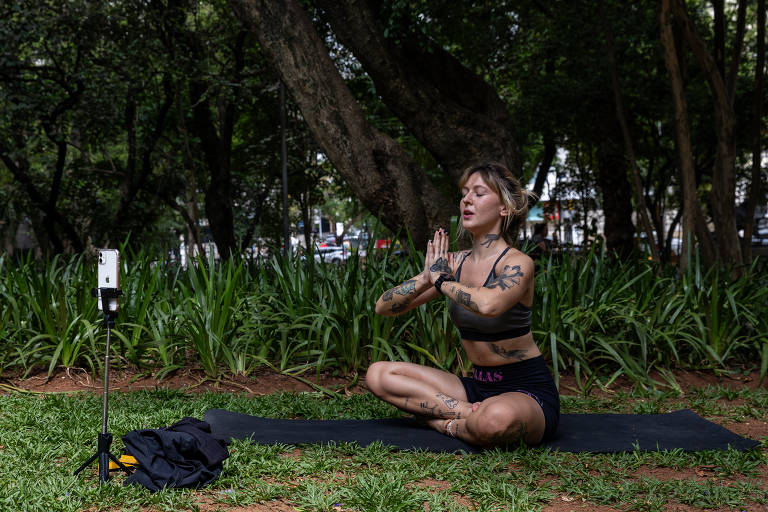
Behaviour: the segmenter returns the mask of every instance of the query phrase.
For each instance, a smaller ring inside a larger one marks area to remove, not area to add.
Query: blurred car
[[[315,249],[314,256],[315,261],[338,264],[346,262],[350,255],[349,249],[339,246],[323,245]]]

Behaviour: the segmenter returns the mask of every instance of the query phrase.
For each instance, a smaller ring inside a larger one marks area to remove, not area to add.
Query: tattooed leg
[[[513,445],[522,441],[528,444],[534,444],[539,442],[544,432],[545,422],[543,412],[533,398],[522,396],[518,393],[505,393],[488,399],[481,404],[477,411],[467,418],[456,419],[450,423],[450,432],[445,431],[449,420],[435,419],[429,422],[430,426],[441,433],[460,438],[472,444],[488,447],[504,445]]]
[[[406,397],[403,409],[428,419],[459,419],[468,417],[472,412],[472,404],[454,398],[438,392],[432,399],[418,400],[418,407],[415,408],[413,402]]]

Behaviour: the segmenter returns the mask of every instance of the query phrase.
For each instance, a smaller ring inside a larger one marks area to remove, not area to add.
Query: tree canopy
[[[0,229],[7,248],[21,219],[30,217],[40,247],[51,253],[72,252],[122,240],[171,248],[182,234],[190,245],[200,245],[209,232],[222,256],[239,253],[260,239],[281,239],[279,83],[287,87],[289,190],[294,231],[302,221],[307,231],[314,211],[328,200],[327,210],[355,218],[367,210],[393,232],[406,228],[419,247],[437,226],[448,226],[458,198],[455,183],[465,167],[477,161],[501,161],[541,194],[548,175],[556,174],[558,186],[548,191],[551,210],[560,198],[579,196],[573,218],[585,233],[594,231],[595,212],[602,212],[602,228],[609,249],[628,258],[639,236],[652,238],[657,258],[669,258],[672,238],[683,238],[685,255],[695,244],[706,261],[747,262],[750,242],[739,243],[739,230],[751,240],[755,208],[766,201],[761,158],[766,138],[764,102],[765,0],[626,2],[612,0],[464,2],[429,1],[165,0],[116,2],[17,0],[0,5]]]

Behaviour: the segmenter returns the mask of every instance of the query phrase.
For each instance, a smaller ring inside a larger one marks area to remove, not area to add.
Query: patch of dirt
[[[451,488],[451,483],[446,481],[430,479],[425,479],[418,482],[414,482],[406,485],[406,487],[413,487],[424,490],[432,492],[433,491],[440,491],[447,490]]]
[[[714,509],[707,509],[707,512],[766,512],[766,506],[754,503],[746,503],[735,508],[727,507],[722,507]],[[671,502],[668,502],[665,506],[665,511],[674,512],[700,512],[702,509],[689,505]]]
[[[744,422],[730,422],[726,421],[718,422],[720,425],[735,433],[745,437],[758,440],[764,438],[768,438],[768,422],[755,419],[750,419]],[[713,421],[717,422],[717,418],[713,418]]]
[[[761,384],[759,371],[753,370],[746,373],[735,368],[734,370],[717,374],[713,371],[693,370],[674,370],[674,379],[684,393],[688,393],[695,388],[701,388],[722,386],[734,389],[755,389],[759,388],[768,389],[768,377]],[[630,391],[634,386],[633,382],[625,376],[621,376],[611,383],[606,391],[597,386],[593,387],[591,395],[603,398],[609,396],[619,390]],[[561,394],[580,393],[578,382],[574,375],[570,375],[566,373],[560,373],[559,386]],[[666,384],[666,380],[657,372],[651,372],[650,377],[657,382]],[[727,402],[730,405],[743,403],[737,401]]]
[[[284,500],[274,500],[270,501],[241,507],[230,507],[225,504],[212,502],[199,504],[199,511],[202,512],[263,512],[293,512],[298,509],[289,502]]]
[[[553,500],[542,508],[542,512],[615,512],[619,509],[603,505],[599,505],[574,497],[567,495],[562,495]]]
[[[151,374],[139,372],[134,369],[115,368],[110,370],[109,389],[115,391],[153,390],[165,388],[181,390],[194,393],[211,392],[245,393],[249,395],[263,395],[283,391],[316,391],[317,389],[301,380],[266,369],[260,369],[247,376],[227,376],[216,380],[208,378],[201,370],[192,369],[175,372],[161,379],[154,378]],[[14,387],[28,391],[47,392],[71,392],[88,391],[96,393],[103,393],[103,382],[100,377],[93,378],[91,374],[82,369],[61,369],[56,371],[49,377],[44,371],[23,379],[18,376],[6,377],[7,382]],[[345,378],[326,373],[317,374],[309,371],[301,377],[304,380],[325,388],[342,393],[365,393],[364,379]]]
[[[723,476],[718,474],[716,466],[698,466],[694,468],[684,468],[676,469],[668,467],[656,467],[642,466],[630,475],[634,478],[647,477],[654,478],[660,481],[687,480],[700,480],[698,481],[710,480],[719,485],[727,486],[746,479],[742,476]],[[760,471],[761,475],[761,480],[765,480],[768,475],[764,469]]]
[[[247,376],[226,376],[217,380],[209,379],[200,369],[189,369],[174,372],[159,380],[148,372],[142,372],[130,367],[117,368],[110,370],[110,391],[126,391],[163,388],[180,389],[191,392],[244,392],[250,395],[262,395],[282,391],[312,391],[316,389],[298,379],[262,367]],[[13,386],[30,391],[57,392],[92,391],[98,393],[104,391],[101,377],[94,377],[82,368],[57,369],[50,377],[43,370],[24,379],[18,374],[8,373],[2,378]],[[718,375],[710,371],[691,371],[679,370],[674,373],[675,379],[685,394],[694,388],[720,385],[737,389],[762,387],[768,390],[768,378],[760,385],[759,372],[753,371],[745,375],[741,370]],[[328,372],[307,372],[301,376],[305,380],[329,389],[346,393],[363,393],[367,391],[364,373],[357,378],[334,375]],[[627,377],[620,377],[605,390],[598,387],[592,388],[591,395],[597,397],[608,397],[620,390],[628,392],[635,386]],[[561,373],[559,385],[561,394],[578,393],[579,388],[575,376]],[[744,402],[740,398],[732,401],[717,401],[734,407]],[[657,382],[664,382],[660,375],[651,375]]]

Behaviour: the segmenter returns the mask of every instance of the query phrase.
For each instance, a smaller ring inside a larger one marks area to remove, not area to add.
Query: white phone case
[[[102,311],[102,302],[100,289],[105,288],[120,289],[120,255],[118,250],[112,249],[100,249],[98,255],[98,286],[99,290],[98,307]],[[109,298],[109,311],[117,311],[119,304],[119,298]]]

